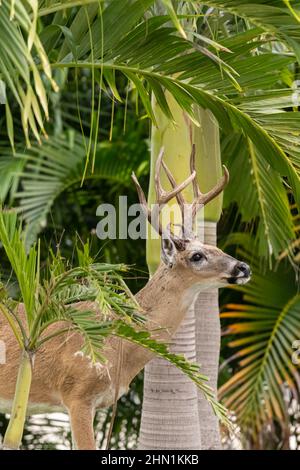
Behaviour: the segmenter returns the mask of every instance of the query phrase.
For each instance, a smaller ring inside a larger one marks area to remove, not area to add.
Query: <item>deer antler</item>
[[[152,211],[149,207],[145,195],[141,187],[135,174],[132,172],[132,178],[135,184],[138,194],[141,206],[145,215],[150,223],[162,237],[164,233],[159,217],[163,207],[172,199],[180,194],[196,177],[196,171],[193,171],[189,177],[177,186],[173,178],[174,184],[172,186],[172,190],[168,192],[163,189],[160,179],[161,166],[170,174],[171,174],[163,161],[164,148],[162,148],[157,159],[155,170],[155,181],[156,199],[156,203]],[[174,242],[178,243],[180,241],[173,234],[169,234]]]
[[[229,182],[229,173],[225,165],[223,165],[224,173],[222,177],[212,189],[206,193],[202,193],[197,182],[197,179],[193,180],[194,200],[192,204],[192,218],[194,218],[198,210],[200,205],[203,206],[207,204],[221,193]],[[191,172],[195,172],[195,144],[193,144],[192,149],[190,160],[190,166]]]
[[[202,193],[195,177],[192,182],[193,186],[194,198],[193,202],[190,204],[186,201],[182,193],[177,193],[176,198],[182,214],[182,233],[186,236],[191,234],[194,219],[198,210],[219,195],[223,191],[229,180],[229,173],[226,167],[224,165],[224,174],[221,180],[207,193]],[[163,161],[162,165],[173,189],[176,187],[176,181],[168,168]],[[195,164],[195,144],[193,144],[190,159],[190,166],[191,174],[196,173]]]
[[[156,163],[155,172],[155,177],[156,203],[153,210],[150,210],[144,193],[134,173],[132,173],[132,178],[135,184],[138,194],[141,206],[145,215],[150,223],[162,237],[164,233],[159,217],[162,209],[165,204],[175,197],[181,210],[182,218],[182,239],[168,231],[168,234],[179,248],[182,247],[187,234],[192,228],[193,221],[198,209],[209,202],[221,193],[229,180],[229,174],[227,169],[224,165],[224,174],[222,178],[211,190],[206,193],[202,193],[196,180],[195,159],[195,146],[193,143],[190,161],[191,175],[178,186],[172,174],[163,160],[164,152],[164,148],[161,149]],[[168,192],[163,189],[161,184],[160,177],[161,168],[163,168],[173,189]],[[188,204],[183,195],[182,192],[191,182],[193,185],[194,199],[192,203]]]

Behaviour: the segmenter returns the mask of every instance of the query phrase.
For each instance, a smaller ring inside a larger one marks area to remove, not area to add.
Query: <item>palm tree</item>
[[[179,372],[170,367],[161,358],[146,364],[144,378],[144,400],[139,441],[139,449],[187,449],[198,449],[200,445],[200,429],[198,415],[197,391],[193,384]],[[154,176],[156,159],[162,147],[164,148],[164,159],[177,181],[187,177],[190,173],[189,164],[189,158],[192,148],[192,143],[190,139],[191,123],[187,115],[170,95],[165,95],[174,120],[174,124],[164,115],[155,101],[153,105],[157,127],[152,126],[151,143],[151,168],[149,194],[149,203],[155,203],[155,191]],[[192,361],[196,361],[195,322],[194,311],[192,307],[173,339],[172,350],[178,353],[183,353]],[[150,275],[154,273],[160,262],[160,241],[155,239],[147,238],[147,259]],[[184,192],[186,200],[192,201],[193,195],[191,188],[187,188]],[[170,184],[162,174],[164,186],[168,188]],[[176,213],[175,223],[181,223],[180,214]]]
[[[202,364],[203,370],[205,370],[215,394],[217,397],[218,373],[220,350],[220,321],[219,316],[218,293],[218,289],[210,289],[200,293],[195,303],[197,363]],[[208,185],[214,183],[213,180],[217,180],[220,176],[221,170],[220,136],[219,127],[211,112],[199,109],[200,132],[195,129],[195,141],[198,152],[198,164],[201,170],[200,175],[202,175],[200,183],[204,191],[209,190]],[[201,449],[221,449],[221,439],[218,420],[214,413],[207,407],[200,394],[198,394],[198,417],[201,428]],[[217,201],[213,202],[205,209],[204,218],[204,242],[213,245],[217,245],[217,223],[221,217],[222,207],[222,198],[220,195]],[[206,179],[205,175],[210,175]]]
[[[1,99],[5,104],[7,133],[13,148],[15,140],[15,129],[11,109],[12,97],[18,104],[27,145],[45,129],[43,116],[48,114],[46,95],[53,96],[64,74],[89,70],[92,77],[92,108],[89,139],[85,139],[86,169],[95,167],[96,149],[92,142],[98,138],[101,111],[101,93],[96,101],[96,87],[110,92],[115,102],[119,100],[118,77],[123,76],[141,101],[148,116],[156,124],[157,107],[153,104],[152,95],[166,118],[177,120],[166,96],[166,91],[197,126],[200,120],[196,106],[210,111],[202,121],[209,137],[201,137],[206,149],[212,137],[217,142],[219,125],[222,145],[222,157],[231,171],[231,182],[225,197],[226,207],[235,200],[243,223],[251,221],[251,228],[256,236],[256,249],[259,255],[270,263],[284,250],[295,237],[285,186],[290,185],[295,203],[299,205],[299,119],[297,94],[292,86],[297,79],[296,61],[299,57],[299,1],[291,3],[259,1],[248,4],[237,0],[194,2],[162,2],[167,15],[150,15],[157,2],[149,0],[141,2],[133,0],[94,2],[84,1],[81,6],[74,2],[40,1],[38,10],[33,11],[30,2],[4,0],[0,8],[2,42],[6,46],[0,51]],[[207,356],[215,358],[208,371],[212,380],[216,381],[218,362],[218,335],[210,335],[201,325],[213,325],[209,313],[214,305],[214,331],[218,330],[216,294],[210,294],[196,305],[207,301],[208,309],[198,315],[198,360],[207,362]],[[217,424],[213,416],[207,417],[207,412],[200,401],[200,426],[204,448],[219,446]],[[199,143],[198,163],[203,169],[203,176],[209,173],[204,158],[205,152]],[[204,215],[208,222],[218,222],[219,207]],[[180,13],[192,20],[186,33],[181,23]],[[212,241],[215,237],[215,226],[209,223],[206,230]],[[17,53],[14,58],[9,52],[10,44],[15,44]],[[36,32],[36,17],[43,26],[39,36]],[[210,338],[204,352],[204,336]],[[113,26],[118,17],[118,34]],[[215,120],[210,126],[211,112]],[[214,151],[218,160],[218,145]],[[154,255],[154,267],[158,256]]]

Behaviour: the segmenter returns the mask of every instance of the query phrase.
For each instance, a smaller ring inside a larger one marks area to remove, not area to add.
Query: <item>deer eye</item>
[[[190,259],[193,262],[198,262],[204,259],[205,257],[202,253],[198,252],[196,253],[194,253]]]

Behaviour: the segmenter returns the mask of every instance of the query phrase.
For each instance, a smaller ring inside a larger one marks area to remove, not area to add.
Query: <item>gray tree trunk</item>
[[[217,397],[217,388],[220,348],[220,325],[218,295],[218,289],[210,289],[200,293],[195,303],[196,335],[196,353],[197,363],[201,364],[201,372],[209,377],[209,384],[214,390]],[[199,420],[201,432],[201,441],[202,449],[222,449],[221,442],[219,423],[210,406],[201,393],[198,393],[198,406]],[[204,230],[205,244],[216,245],[216,223],[212,222],[205,222]]]
[[[197,389],[191,380],[175,367],[164,360],[159,358],[154,358],[145,368],[143,409],[138,449],[150,450],[201,449],[200,427],[198,416]],[[188,360],[195,361],[196,356],[195,335],[195,325],[194,308],[191,308],[187,314],[173,340],[172,351],[177,353],[184,354]]]

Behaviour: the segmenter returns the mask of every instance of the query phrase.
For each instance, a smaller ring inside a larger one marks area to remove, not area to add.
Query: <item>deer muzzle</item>
[[[237,262],[231,274],[231,276],[228,280],[229,285],[230,284],[243,284],[247,283],[250,279],[251,275],[251,270],[249,266],[246,263],[242,262]]]

